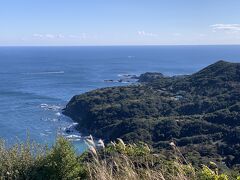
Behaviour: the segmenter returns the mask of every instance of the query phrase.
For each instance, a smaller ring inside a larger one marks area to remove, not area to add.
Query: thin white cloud
[[[82,33],[79,35],[69,35],[66,37],[73,39],[86,39],[87,38],[87,34],[86,33]]]
[[[36,34],[38,33],[34,34],[33,33],[32,37],[37,38],[44,38],[44,35],[42,34]]]
[[[33,38],[38,39],[50,40],[63,39],[85,39],[87,38],[87,34],[86,33],[82,33],[78,35],[71,35],[55,34],[42,34],[36,33],[32,35]]]
[[[216,24],[209,26],[212,28],[213,32],[222,31],[226,32],[227,33],[236,33],[240,32],[240,24]]]
[[[204,34],[200,33],[202,34],[198,34],[199,37],[206,37],[208,35]]]
[[[183,35],[180,33],[173,33],[172,35],[178,37]]]
[[[143,31],[139,31],[137,32],[139,36],[144,36],[155,37],[159,35],[152,33]]]
[[[65,36],[61,34],[41,34],[35,33],[37,34],[33,34],[34,39],[35,38],[42,39],[58,39],[65,38]]]

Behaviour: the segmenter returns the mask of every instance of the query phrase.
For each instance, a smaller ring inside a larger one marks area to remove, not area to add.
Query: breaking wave
[[[40,107],[46,110],[50,110],[57,111],[61,110],[63,107],[58,105],[54,105],[44,104],[44,103],[40,105]],[[56,115],[60,115],[58,114],[56,113]]]
[[[43,72],[29,73],[23,73],[21,74],[28,75],[40,75],[53,74],[63,74],[66,72],[62,71],[45,71],[47,72]]]

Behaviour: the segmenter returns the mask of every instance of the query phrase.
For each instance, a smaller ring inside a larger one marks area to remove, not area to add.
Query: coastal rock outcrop
[[[184,154],[194,162],[198,156],[205,160],[210,157],[215,160],[224,162],[229,166],[235,165],[240,163],[240,63],[232,63],[223,61],[219,61],[194,74],[185,76],[166,77],[159,73],[148,73],[144,74],[139,77],[139,83],[134,85],[106,88],[99,89],[79,95],[74,96],[67,105],[63,113],[79,123],[78,129],[87,131],[95,136],[103,138],[108,141],[120,138],[130,142],[143,141],[149,143],[156,149],[163,151],[170,149],[169,142],[174,141]]]

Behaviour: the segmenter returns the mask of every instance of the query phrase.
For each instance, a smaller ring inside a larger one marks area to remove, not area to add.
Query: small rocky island
[[[74,96],[63,111],[63,113],[79,123],[78,128],[81,131],[86,131],[97,137],[101,137],[107,141],[115,140],[117,138],[121,138],[128,142],[132,142],[143,141],[151,145],[157,151],[167,152],[171,149],[169,143],[174,142],[180,149],[183,154],[194,163],[201,163],[198,161],[209,161],[209,157],[216,162],[220,162],[230,167],[240,164],[240,63],[232,63],[223,61],[219,61],[191,75],[183,76],[166,77],[160,73],[145,73],[140,76],[137,84],[125,86],[99,89],[79,95]]]

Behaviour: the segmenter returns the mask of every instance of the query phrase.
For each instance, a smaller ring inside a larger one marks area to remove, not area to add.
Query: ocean
[[[28,138],[42,144],[53,144],[57,136],[60,134],[71,140],[78,151],[82,152],[86,147],[80,133],[74,130],[74,122],[60,113],[71,97],[101,87],[126,85],[133,82],[118,82],[117,80],[126,75],[139,75],[145,72],[159,72],[170,76],[175,75],[190,74],[195,72],[206,66],[219,60],[225,60],[233,62],[240,62],[240,46],[232,46],[227,46],[102,46],[96,47],[92,46],[86,47],[0,47],[0,138],[4,139],[10,145],[16,142],[24,141]],[[71,129],[71,133],[66,133],[66,129]]]

